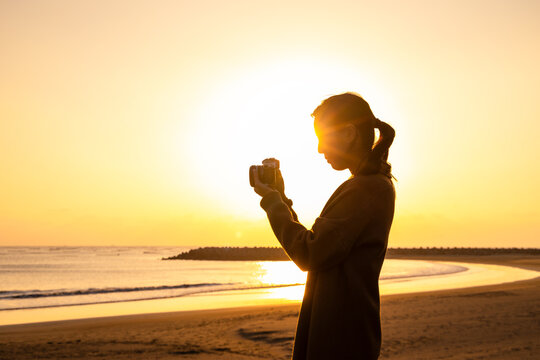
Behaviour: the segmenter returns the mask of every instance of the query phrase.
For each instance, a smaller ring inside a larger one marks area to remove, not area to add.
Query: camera
[[[276,185],[277,177],[277,172],[279,168],[279,160],[272,158],[268,158],[262,161],[262,165],[252,165],[249,170],[250,184],[253,188],[255,186],[255,182],[254,173],[257,172],[259,178],[262,183],[272,186]]]

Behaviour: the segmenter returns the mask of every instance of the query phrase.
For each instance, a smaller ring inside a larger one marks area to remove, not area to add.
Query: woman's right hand
[[[292,200],[288,199],[284,192],[284,182],[280,169],[278,169],[276,173],[276,185],[272,187],[279,192],[283,201],[290,207],[292,206]],[[294,219],[297,220],[297,218]]]

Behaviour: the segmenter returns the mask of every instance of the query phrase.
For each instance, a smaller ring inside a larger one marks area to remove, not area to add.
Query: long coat
[[[395,190],[391,178],[382,173],[377,174],[352,176],[337,188],[310,230],[299,223],[296,214],[277,191],[270,192],[261,199],[260,205],[266,212],[273,232],[292,261],[302,270],[308,272],[306,286],[297,324],[292,360],[341,359],[377,359],[380,353],[381,339],[380,306],[378,279],[386,252],[389,233],[394,216]]]

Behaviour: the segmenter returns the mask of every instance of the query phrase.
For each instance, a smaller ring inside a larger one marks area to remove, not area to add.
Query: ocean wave
[[[63,289],[49,290],[30,290],[22,291],[18,290],[6,291],[0,291],[0,299],[18,299],[41,298],[51,297],[70,296],[91,295],[117,293],[167,290],[184,289],[206,287],[212,286],[231,285],[238,284],[236,283],[200,283],[196,284],[165,285],[157,286],[127,287],[119,288],[104,288],[98,289],[94,288],[70,290]]]
[[[178,263],[164,262],[154,259],[154,255],[143,255],[143,251],[152,252],[154,248],[135,249],[124,259],[108,259],[108,251],[113,250],[116,256],[116,249],[103,249],[99,248],[81,252],[79,261],[56,255],[59,251],[53,250],[53,255],[36,258],[33,254],[25,261],[10,262],[10,255],[2,255],[8,262],[0,264],[0,311],[126,302],[183,297],[201,294],[212,296],[228,292],[303,285],[305,279],[300,272],[294,276],[289,276],[295,268],[293,264],[280,262],[261,263],[252,261],[238,262],[211,261],[195,263]],[[466,267],[430,261],[406,260],[388,261],[381,274],[380,281],[396,282],[402,279],[455,273],[467,270]],[[100,261],[88,258],[92,255],[103,257]]]
[[[125,287],[90,288],[82,289],[56,289],[40,290],[36,289],[30,290],[0,290],[0,300],[44,299],[48,298],[99,295],[110,294],[115,294],[119,295],[138,292],[152,292],[172,290],[193,290],[202,289],[207,292],[230,290],[238,290],[281,286],[305,285],[303,284],[264,284],[256,285],[237,282],[220,283],[215,282],[213,283],[202,283],[169,285],[147,286]],[[379,277],[381,281],[438,275],[452,274],[468,270],[468,268],[461,266],[444,264],[445,266],[417,269],[406,274],[401,273],[388,275]],[[187,294],[199,293],[203,291],[191,291],[187,293],[176,294],[173,296],[183,296]],[[143,300],[149,297],[143,296]]]
[[[406,274],[397,274],[380,276],[380,280],[386,280],[405,279],[409,278],[430,276],[443,275],[453,274],[469,270],[467,267],[456,265],[451,265],[445,264],[437,267],[429,268],[416,269]]]
[[[301,283],[296,283],[292,284],[284,284],[270,285],[266,284],[256,285],[248,285],[216,289],[206,289],[185,293],[142,297],[138,298],[96,301],[83,301],[70,303],[54,304],[44,304],[24,306],[4,308],[0,308],[0,312],[14,310],[22,310],[59,307],[71,306],[90,305],[126,302],[164,299],[175,298],[204,293],[216,293],[225,291],[244,290],[265,289],[287,287],[305,285]]]

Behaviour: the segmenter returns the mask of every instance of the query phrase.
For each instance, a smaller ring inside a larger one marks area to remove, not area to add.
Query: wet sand
[[[0,359],[34,359],[38,358],[61,359],[179,359],[290,359],[299,305],[285,304],[211,310],[136,315],[5,326],[0,327]],[[383,336],[381,359],[536,359],[540,353],[540,277],[530,280],[494,285],[419,293],[381,296]],[[533,256],[498,255],[494,256],[437,256],[405,257],[411,259],[500,264],[540,271],[540,258]]]

